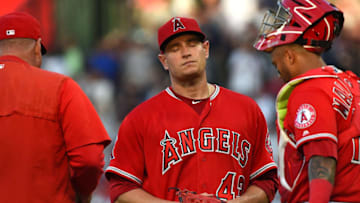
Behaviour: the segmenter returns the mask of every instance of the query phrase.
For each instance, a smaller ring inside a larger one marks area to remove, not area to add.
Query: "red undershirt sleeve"
[[[266,194],[270,202],[273,200],[279,184],[278,180],[277,175],[276,169],[272,170],[271,170],[259,177],[252,181],[251,185],[254,185],[262,189]]]
[[[327,139],[323,139],[321,140],[311,141],[307,143],[305,143],[302,147],[303,152],[307,162],[308,161],[309,161],[311,157],[317,155],[317,156],[332,157],[336,159],[338,158],[337,153],[337,145],[334,141]]]
[[[120,176],[118,176],[114,174],[110,174],[109,178],[110,186],[110,194],[111,202],[114,203],[119,196],[124,193],[134,189],[142,187],[140,185],[127,179]]]

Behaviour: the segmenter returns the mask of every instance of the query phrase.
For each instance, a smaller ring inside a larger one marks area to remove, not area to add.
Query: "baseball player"
[[[320,54],[329,49],[334,38],[339,35],[343,25],[343,13],[333,5],[324,0],[284,0],[278,2],[279,9],[275,12],[269,11],[265,16],[259,39],[255,44],[256,49],[271,53],[272,62],[278,70],[282,79],[286,82],[278,94],[277,99],[277,123],[279,131],[279,157],[280,193],[283,202],[360,202],[360,179],[359,175],[360,171],[359,141],[360,137],[360,80],[355,74],[349,71],[345,72],[333,66],[326,65]]]
[[[90,197],[98,182],[104,165],[103,156],[104,147],[109,144],[110,140],[95,110],[86,96],[77,84],[71,79],[65,76],[40,69],[42,57],[46,50],[41,41],[40,24],[35,18],[26,13],[15,12],[0,17],[0,138],[1,147],[0,164],[0,202],[5,203],[14,202],[43,203],[48,202],[59,203],[90,202]]]
[[[257,201],[268,202],[272,200],[276,191],[277,183],[276,166],[272,158],[269,136],[264,116],[255,102],[248,97],[207,82],[206,73],[206,60],[209,56],[209,41],[205,40],[205,35],[200,29],[195,19],[180,17],[174,17],[158,29],[158,43],[161,52],[158,56],[165,70],[169,71],[171,86],[152,98],[139,105],[126,116],[120,127],[116,143],[113,149],[112,159],[105,173],[111,184],[111,196],[112,202],[164,202],[177,201],[176,191],[170,188],[185,189],[200,194],[204,193],[213,195],[220,200],[252,202]]]

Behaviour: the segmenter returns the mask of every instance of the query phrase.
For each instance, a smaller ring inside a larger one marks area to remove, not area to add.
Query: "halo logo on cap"
[[[202,42],[205,38],[205,34],[201,31],[199,25],[195,19],[183,17],[173,17],[164,24],[158,29],[158,42],[160,50],[163,52],[167,43],[172,39],[177,36],[178,36],[182,33],[186,33],[185,32],[199,35]]]
[[[173,32],[175,32],[179,29],[186,29],[186,28],[181,21],[180,18],[175,17],[172,21],[173,23]]]
[[[6,30],[6,35],[8,36],[15,35],[15,30],[11,29],[13,30]]]

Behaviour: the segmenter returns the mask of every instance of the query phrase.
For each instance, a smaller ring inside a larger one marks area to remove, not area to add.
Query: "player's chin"
[[[199,65],[196,63],[187,63],[189,64],[182,65],[182,69],[185,71],[197,71],[195,70],[199,69]]]
[[[188,75],[199,74],[202,70],[197,66],[185,66],[184,68],[183,66],[182,72],[184,75]]]
[[[184,73],[180,76],[183,81],[188,81],[201,77],[201,74],[197,71],[188,71],[186,72],[182,72]]]

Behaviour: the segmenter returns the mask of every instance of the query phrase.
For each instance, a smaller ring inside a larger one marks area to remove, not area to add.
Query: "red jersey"
[[[103,149],[109,142],[109,138],[95,110],[88,99],[77,84],[71,79],[65,76],[36,68],[29,65],[17,57],[11,56],[1,56],[0,61],[0,134],[1,151],[0,160],[0,202],[22,202],[41,203],[45,202],[68,203],[75,202],[76,194],[89,195],[94,189],[101,174],[103,165]],[[87,151],[91,149],[96,153]],[[89,156],[85,158],[84,153]]]
[[[137,183],[146,191],[159,198],[170,200],[176,200],[175,190],[168,190],[175,187],[201,193],[205,192],[215,195],[224,200],[234,199],[245,191],[253,180],[267,172],[276,168],[270,152],[269,139],[265,120],[257,104],[250,98],[220,87],[216,86],[215,91],[209,99],[202,101],[193,100],[194,104],[201,102],[206,102],[203,110],[199,113],[178,97],[168,88],[149,100],[141,104],[126,116],[120,127],[116,143],[114,147],[110,164],[106,171],[106,175],[113,174],[121,176]]]
[[[312,70],[292,80],[281,89],[278,96],[277,101],[279,136],[279,154],[280,192],[283,202],[301,202],[309,200],[309,189],[308,162],[312,155],[316,155],[336,158],[337,162],[335,181],[331,197],[331,201],[340,202],[360,202],[360,185],[355,183],[360,182],[360,109],[360,97],[359,78],[354,75],[351,71],[343,72],[331,66],[321,68]]]

